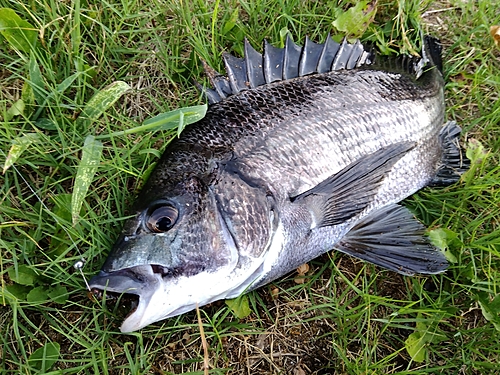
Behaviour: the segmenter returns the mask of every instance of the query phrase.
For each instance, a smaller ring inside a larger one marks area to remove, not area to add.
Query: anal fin
[[[397,204],[393,204],[382,208],[366,216],[347,233],[334,248],[345,253],[404,275],[423,274],[435,274],[445,271],[448,265],[444,254],[431,244],[425,234],[425,228],[413,215],[409,210]]]

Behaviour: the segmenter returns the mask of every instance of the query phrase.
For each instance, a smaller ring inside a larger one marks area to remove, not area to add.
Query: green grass
[[[0,160],[2,164],[13,142],[24,134],[36,133],[35,140],[0,178],[0,370],[7,374],[47,372],[77,374],[203,373],[203,350],[195,312],[152,325],[131,335],[117,333],[123,312],[119,302],[115,308],[87,299],[84,281],[72,264],[83,257],[88,261],[83,271],[88,279],[97,272],[119,231],[129,207],[173,131],[166,130],[102,139],[103,155],[82,206],[78,223],[71,224],[71,195],[86,135],[103,135],[139,126],[145,120],[165,111],[203,103],[191,80],[204,81],[199,56],[222,72],[221,55],[225,50],[241,56],[244,36],[257,48],[265,37],[279,46],[287,29],[299,43],[307,36],[322,42],[328,33],[344,35],[331,26],[352,5],[330,1],[225,0],[210,2],[200,0],[104,1],[100,2],[35,0],[23,2],[0,0],[0,7],[11,7],[21,18],[35,27],[37,44],[30,52],[13,50],[0,34]],[[334,253],[310,262],[311,272],[304,284],[295,284],[293,274],[248,295],[253,314],[238,320],[222,301],[201,309],[212,374],[291,373],[299,368],[315,374],[494,374],[499,373],[500,289],[500,169],[499,164],[500,124],[500,53],[489,34],[490,25],[500,24],[500,16],[489,0],[427,2],[427,14],[416,0],[378,2],[377,18],[359,35],[385,51],[413,51],[419,48],[420,28],[443,40],[448,118],[456,120],[464,128],[464,144],[482,144],[485,149],[459,184],[443,189],[426,189],[404,201],[430,229],[447,228],[445,241],[456,260],[445,274],[429,278],[406,278]],[[114,81],[126,81],[132,89],[94,121],[77,121],[92,97]],[[26,107],[15,116],[8,110],[22,97]],[[54,362],[49,343],[59,343]]]

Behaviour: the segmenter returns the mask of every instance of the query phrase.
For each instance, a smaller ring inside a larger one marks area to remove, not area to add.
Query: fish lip
[[[158,282],[154,274],[153,267],[150,265],[142,265],[144,266],[139,266],[108,272],[102,270],[90,280],[89,285],[91,289],[98,289],[115,293],[140,294],[145,289],[144,284],[149,286]]]

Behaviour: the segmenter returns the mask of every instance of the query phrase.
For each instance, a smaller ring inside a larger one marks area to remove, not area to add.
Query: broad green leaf
[[[338,30],[346,34],[350,37],[357,38],[361,37],[373,20],[377,11],[376,4],[377,3],[365,1],[358,1],[356,5],[350,8],[345,12],[339,12],[337,18],[333,22],[333,26]]]
[[[57,194],[50,198],[54,206],[52,210],[53,213],[58,216],[60,220],[70,221],[72,218],[71,209],[70,211],[71,204],[72,194]]]
[[[279,33],[280,35],[280,47],[282,48],[284,47],[286,42],[286,38],[289,37],[291,38],[292,33],[290,31],[287,27],[282,27],[284,28],[281,28]]]
[[[207,104],[195,106],[186,107],[163,113],[145,121],[144,121],[143,125],[133,128],[107,134],[96,136],[96,139],[103,139],[141,132],[149,132],[179,128],[183,129],[187,126],[200,120],[205,116],[207,109]]]
[[[47,93],[45,90],[45,84],[43,78],[35,53],[31,52],[30,54],[29,67],[29,85],[31,86],[35,100],[38,105],[44,104],[47,97]]]
[[[179,114],[179,121],[177,129],[177,136],[180,137],[180,135],[184,129],[184,128],[186,125],[184,119],[184,112],[181,111]]]
[[[4,297],[5,296],[10,300],[14,299],[21,300],[26,300],[27,295],[31,289],[29,286],[22,285],[15,283],[11,285],[5,285],[5,289],[2,291],[6,291],[8,293],[4,293]]]
[[[445,228],[439,228],[429,232],[429,236],[431,243],[443,251],[447,260],[452,263],[456,263],[457,259],[449,249],[450,245],[453,241],[456,241],[458,237],[457,233]]]
[[[500,314],[500,295],[498,295],[491,301],[490,306],[495,312],[497,315]]]
[[[98,92],[91,98],[76,121],[76,125],[82,126],[86,129],[92,122],[96,120],[118,100],[124,93],[130,89],[130,86],[126,83],[122,81],[116,81]]]
[[[17,267],[9,267],[8,272],[9,278],[13,281],[19,284],[27,286],[33,286],[37,278],[36,272],[27,265],[20,265]]]
[[[427,341],[424,339],[425,335],[423,337],[420,332],[413,332],[405,341],[405,347],[408,353],[411,357],[413,361],[418,362],[422,362],[425,360],[427,352],[427,347],[426,349]]]
[[[492,323],[497,331],[500,331],[500,296],[497,295],[491,302],[488,294],[484,292],[477,295],[479,304],[483,315],[485,319]]]
[[[487,154],[487,153],[483,145],[477,140],[473,138],[471,138],[467,144],[466,157],[470,160],[472,164],[481,164],[483,159]]]
[[[70,87],[75,80],[76,79],[83,73],[80,72],[76,72],[62,81],[61,83],[57,85],[57,89],[56,87],[57,92],[62,93]]]
[[[33,303],[35,303],[44,302],[48,300],[48,291],[46,286],[39,286],[34,288],[28,293],[26,298],[28,302]]]
[[[47,294],[50,299],[59,304],[65,304],[68,298],[68,293],[67,288],[60,285],[55,285],[49,289]]]
[[[68,248],[66,229],[64,227],[67,222],[71,222],[72,220],[71,206],[72,194],[58,194],[51,197],[51,201],[53,204],[52,213],[58,217],[57,224],[58,229],[54,231],[49,246],[49,251],[46,253],[52,260],[64,254]],[[81,216],[84,212],[83,206],[80,212]]]
[[[82,156],[75,179],[71,202],[71,207],[72,221],[74,226],[78,221],[81,208],[89,187],[92,182],[101,158],[103,145],[100,141],[96,140],[94,136],[88,135],[86,138],[82,151]]]
[[[446,339],[445,335],[438,333],[438,325],[444,314],[438,314],[430,316],[427,320],[422,313],[418,313],[415,331],[405,340],[405,348],[415,362],[422,362],[425,360],[427,353],[427,347],[432,343],[438,343]]]
[[[149,130],[164,130],[177,128],[183,130],[187,126],[200,120],[206,115],[207,105],[191,106],[177,109],[169,112],[163,113],[145,121],[142,126],[153,127]],[[177,135],[180,135],[179,130]]]
[[[44,117],[36,120],[35,125],[39,128],[46,130],[56,130],[57,128],[57,124],[52,120]]]
[[[32,144],[40,141],[40,134],[36,133],[28,133],[20,137],[15,138],[12,143],[13,143],[10,149],[4,164],[3,169],[4,174],[19,158],[24,151]]]
[[[15,11],[9,8],[0,8],[0,32],[12,47],[24,52],[28,52],[35,46],[38,32],[33,25],[19,17],[15,12]]]
[[[248,297],[247,295],[243,295],[233,299],[227,299],[225,302],[226,304],[231,310],[237,318],[242,319],[250,315],[251,311],[249,305]]]
[[[21,99],[24,101],[25,107],[30,107],[34,105],[35,103],[35,98],[33,90],[31,85],[29,81],[25,80],[23,84],[21,95]]]
[[[7,110],[6,115],[6,121],[9,121],[16,116],[24,114],[25,104],[23,99],[19,99]]]
[[[161,157],[161,152],[157,149],[150,148],[146,149],[142,149],[138,151],[139,156],[140,155],[147,154],[152,154],[154,157],[159,158]]]
[[[40,373],[44,373],[48,371],[58,360],[60,355],[60,347],[59,343],[55,342],[48,342],[42,347],[36,350],[32,353],[28,359],[29,366],[35,369],[40,371]]]

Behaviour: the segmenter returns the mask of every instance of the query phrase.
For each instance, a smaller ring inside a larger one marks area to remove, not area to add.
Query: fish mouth
[[[89,281],[90,292],[93,297],[99,299],[105,298],[107,302],[119,303],[123,308],[128,310],[120,330],[123,332],[130,332],[139,328],[133,328],[141,325],[146,309],[154,293],[160,286],[164,274],[162,266],[150,265],[142,265],[134,267],[110,272],[101,271]]]
[[[124,311],[127,311],[123,319],[126,319],[134,313],[139,305],[140,297],[139,295],[132,293],[127,293],[125,292],[121,293],[109,291],[105,289],[100,289],[96,287],[92,287],[89,293],[89,297],[94,300],[104,300],[109,309],[111,307],[117,308]]]

